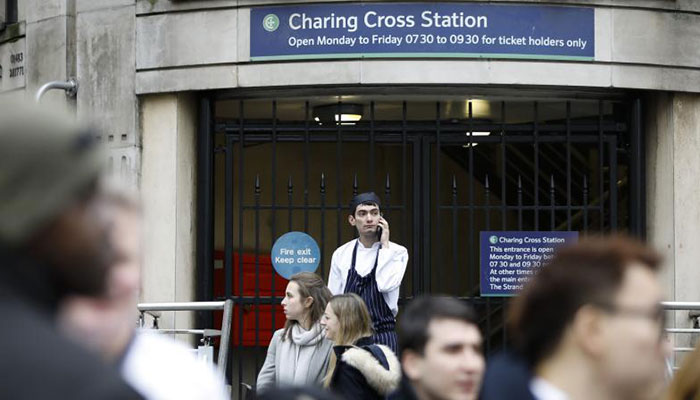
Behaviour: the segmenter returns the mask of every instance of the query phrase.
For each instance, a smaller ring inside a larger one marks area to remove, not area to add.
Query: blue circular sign
[[[283,277],[288,280],[295,274],[301,272],[315,272],[320,261],[320,250],[318,245],[314,239],[309,235],[303,232],[294,231],[286,233],[277,239],[272,248],[271,254],[272,264],[276,272]]]

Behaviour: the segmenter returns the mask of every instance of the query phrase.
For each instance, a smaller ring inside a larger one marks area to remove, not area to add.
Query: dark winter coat
[[[329,386],[334,393],[348,400],[383,399],[398,387],[401,377],[400,364],[395,354],[386,346],[373,344],[372,338],[362,338],[353,346],[335,346],[333,349],[337,358],[336,366]]]
[[[401,381],[398,389],[390,394],[388,397],[389,400],[418,400],[417,396],[412,386],[408,379],[404,376]]]

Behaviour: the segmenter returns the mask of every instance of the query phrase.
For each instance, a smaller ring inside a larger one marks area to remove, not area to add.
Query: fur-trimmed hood
[[[382,352],[387,360],[389,366],[388,370],[368,351],[360,347],[353,347],[346,350],[342,355],[342,361],[355,368],[361,372],[371,387],[383,396],[385,396],[397,389],[401,379],[401,369],[400,364],[396,356],[391,349],[383,345],[376,345]]]

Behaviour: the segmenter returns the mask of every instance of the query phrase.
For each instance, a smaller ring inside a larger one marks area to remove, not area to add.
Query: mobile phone
[[[382,232],[383,232],[383,228],[380,226],[378,226],[376,232],[378,242],[379,241],[381,240]]]

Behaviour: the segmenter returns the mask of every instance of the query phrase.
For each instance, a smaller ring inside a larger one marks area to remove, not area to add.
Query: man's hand
[[[381,216],[378,222],[378,226],[382,228],[382,233],[380,238],[380,242],[382,246],[382,248],[388,248],[389,246],[390,231],[388,222],[382,217]]]

